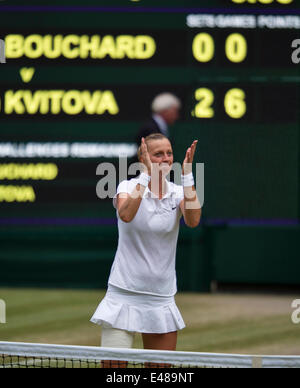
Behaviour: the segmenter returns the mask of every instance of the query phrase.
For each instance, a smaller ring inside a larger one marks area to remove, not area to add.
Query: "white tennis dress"
[[[117,210],[119,238],[117,250],[112,267],[108,283],[108,289],[106,295],[99,305],[90,321],[100,325],[104,324],[115,328],[132,332],[149,333],[166,333],[182,329],[186,326],[176,305],[174,297],[177,291],[176,270],[175,271],[176,251],[180,221],[182,215],[179,205],[184,196],[183,187],[167,181],[167,191],[164,197],[160,200],[146,187],[142,201],[135,217],[130,223],[126,223],[121,220]],[[136,177],[128,181],[124,181],[119,184],[113,203],[115,208],[117,195],[121,193],[132,193],[138,182]]]

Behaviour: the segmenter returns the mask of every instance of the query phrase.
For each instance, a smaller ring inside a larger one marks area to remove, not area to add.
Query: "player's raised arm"
[[[119,193],[117,200],[117,207],[119,214],[120,218],[125,222],[131,222],[134,218],[140,206],[145,190],[149,183],[151,179],[151,161],[148,152],[147,146],[143,137],[142,139],[140,149],[140,161],[144,166],[144,171],[140,175],[138,179],[138,183],[131,194],[125,193]]]
[[[186,225],[192,228],[198,227],[201,217],[201,207],[194,184],[194,180],[192,170],[193,162],[198,140],[195,140],[189,148],[187,149],[184,161],[182,167],[182,182],[184,189],[184,199],[180,202],[180,207],[183,214]]]

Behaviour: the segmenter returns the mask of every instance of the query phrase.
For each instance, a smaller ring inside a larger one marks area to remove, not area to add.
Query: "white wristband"
[[[181,175],[182,186],[185,187],[191,187],[195,185],[194,179],[193,177],[193,173],[191,172],[190,174],[186,175]]]
[[[143,186],[147,187],[151,179],[151,178],[148,174],[144,173],[141,173],[138,179],[138,184],[142,185]]]

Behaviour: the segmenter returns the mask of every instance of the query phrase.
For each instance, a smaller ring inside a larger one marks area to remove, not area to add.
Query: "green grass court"
[[[300,325],[293,324],[291,319],[292,309],[291,304],[294,299],[299,299],[298,295],[218,294],[200,294],[178,293],[176,300],[188,327],[179,333],[177,350],[184,351],[227,353],[282,355],[300,355]],[[96,346],[100,344],[101,328],[89,322],[91,316],[104,294],[104,291],[92,290],[57,290],[35,289],[16,289],[0,288],[0,298],[6,302],[6,324],[0,324],[0,341],[27,342]],[[137,335],[135,342],[135,348],[142,348],[141,337]]]

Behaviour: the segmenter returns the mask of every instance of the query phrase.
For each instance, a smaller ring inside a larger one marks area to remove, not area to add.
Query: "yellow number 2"
[[[196,105],[195,112],[194,116],[198,118],[213,118],[214,116],[214,108],[213,110],[212,105],[214,102],[214,96],[213,92],[209,89],[205,88],[201,88],[196,90],[195,95],[196,100],[200,102]]]

